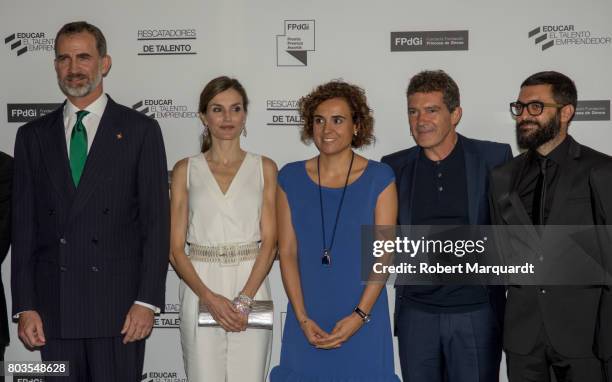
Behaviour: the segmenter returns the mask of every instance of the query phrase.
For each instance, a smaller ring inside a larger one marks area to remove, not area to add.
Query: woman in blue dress
[[[385,283],[364,283],[361,276],[361,225],[396,225],[397,198],[393,172],[388,166],[365,158],[352,151],[373,142],[373,120],[363,89],[341,81],[333,81],[322,85],[300,100],[300,112],[303,119],[302,140],[307,143],[313,140],[320,154],[308,160],[287,164],[279,173],[279,191],[277,195],[277,212],[281,271],[285,289],[290,300],[283,333],[280,365],[273,369],[270,376],[272,382],[295,381],[400,381],[394,372],[392,340]]]

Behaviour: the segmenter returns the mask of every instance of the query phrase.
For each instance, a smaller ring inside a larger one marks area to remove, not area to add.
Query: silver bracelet
[[[233,303],[237,310],[241,313],[245,315],[248,315],[251,311],[252,307],[253,299],[246,295],[242,293],[241,292],[233,301]]]
[[[250,307],[253,303],[253,299],[247,295],[243,293],[240,293],[236,299],[241,302],[249,306]]]

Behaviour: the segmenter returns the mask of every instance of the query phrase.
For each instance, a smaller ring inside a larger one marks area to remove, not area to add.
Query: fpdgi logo
[[[611,121],[611,102],[608,98],[608,100],[578,100],[573,120],[578,121]]]
[[[20,56],[29,51],[31,52],[36,51],[54,51],[54,38],[47,38],[45,32],[16,32],[4,38],[5,45],[9,45],[11,50],[16,52],[16,56]]]
[[[391,32],[390,37],[390,48],[391,52],[432,51],[455,51],[468,50],[469,46],[469,30],[453,30],[451,31],[403,31]]]
[[[276,35],[277,59],[277,66],[307,66],[308,51],[315,51],[315,20],[284,20],[284,35]]]
[[[23,123],[31,121],[43,116],[53,111],[63,104],[57,103],[25,103],[17,104],[9,103],[7,106],[7,122],[12,123]]]

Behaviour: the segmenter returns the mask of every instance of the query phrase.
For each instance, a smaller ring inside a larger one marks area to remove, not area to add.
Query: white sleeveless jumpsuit
[[[189,214],[187,243],[203,246],[252,243],[260,241],[260,222],[263,199],[264,178],[261,156],[247,153],[227,192],[223,195],[202,153],[188,159],[187,180],[189,199]],[[272,338],[272,331],[264,329],[248,329],[244,332],[230,333],[221,328],[198,328],[199,299],[182,280],[179,289],[181,307],[180,314],[180,332],[185,368],[189,382],[233,382],[264,381],[268,371]],[[239,294],[248,279],[255,260],[242,261],[234,265],[200,261],[192,258],[193,267],[207,287],[231,300]],[[254,300],[270,300],[271,296],[267,277],[255,296]]]

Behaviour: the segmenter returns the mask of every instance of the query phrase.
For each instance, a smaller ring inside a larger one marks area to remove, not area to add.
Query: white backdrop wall
[[[610,117],[612,46],[612,3],[608,0],[503,2],[486,0],[455,1],[443,0],[425,2],[381,0],[376,2],[336,1],[207,1],[203,0],[163,1],[108,1],[58,0],[51,2],[24,0],[1,0],[0,5],[0,36],[5,40],[0,49],[0,150],[12,154],[16,131],[26,117],[33,118],[48,106],[35,105],[63,102],[63,97],[56,85],[52,46],[56,31],[66,22],[83,19],[100,27],[106,36],[114,66],[105,80],[105,91],[119,102],[154,115],[163,129],[169,170],[178,159],[197,153],[202,124],[195,117],[199,93],[207,81],[222,74],[238,77],[249,93],[248,137],[242,141],[246,149],[269,156],[279,165],[313,156],[316,150],[299,142],[295,101],[315,86],[331,79],[341,78],[364,87],[375,116],[377,143],[361,152],[368,158],[379,159],[382,155],[414,145],[407,125],[405,89],[410,77],[422,69],[444,69],[459,83],[464,114],[457,131],[471,137],[510,143],[517,154],[513,122],[508,111],[508,103],[516,98],[521,81],[534,72],[551,69],[561,71],[575,80],[582,102],[580,110],[582,120],[574,120],[569,132],[582,143],[612,155]],[[147,347],[144,381],[185,381],[178,332],[178,280],[170,268],[167,289],[167,313],[159,317]],[[286,310],[286,300],[276,263],[270,277],[277,310],[272,365],[279,362],[282,313]],[[403,44],[393,47],[392,32],[423,32],[438,31],[455,50],[433,51],[428,41],[435,34],[402,33]],[[9,360],[38,359],[39,353],[26,351],[17,338],[15,324],[11,326],[12,342],[5,357]],[[1,269],[8,294],[10,256]],[[153,37],[167,40],[141,40]]]

